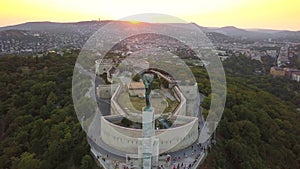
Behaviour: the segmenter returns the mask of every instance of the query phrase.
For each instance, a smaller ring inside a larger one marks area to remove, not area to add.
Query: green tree
[[[24,152],[21,156],[17,165],[19,169],[39,169],[40,167],[40,163],[39,159],[37,159],[35,158],[35,154],[30,153],[28,152]]]
[[[80,169],[91,169],[92,167],[93,161],[91,157],[89,156],[91,155],[87,155],[83,156],[83,157],[81,161],[81,164]]]

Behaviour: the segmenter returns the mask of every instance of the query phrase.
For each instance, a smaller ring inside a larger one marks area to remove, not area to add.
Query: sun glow
[[[158,13],[171,15],[185,20],[188,22],[194,22],[204,26],[235,26],[243,28],[266,28],[279,29],[300,30],[300,19],[299,21],[300,12],[299,8],[300,4],[300,0],[211,0],[187,0],[183,1],[179,0],[153,0],[149,1],[143,0],[132,0],[128,1],[120,0],[109,1],[95,0],[8,0],[2,0],[0,3],[0,26],[16,24],[31,21],[45,21],[66,22],[90,20],[108,20],[112,19],[115,20],[135,14],[150,13]],[[150,20],[161,21],[161,18],[147,18],[147,22]],[[136,21],[144,21],[138,19]]]
[[[142,23],[138,21],[133,20],[128,22],[131,22],[129,23],[136,25]]]

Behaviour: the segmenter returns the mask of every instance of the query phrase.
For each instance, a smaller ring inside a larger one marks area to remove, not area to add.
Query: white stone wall
[[[180,115],[185,116],[186,114],[186,99],[182,93],[176,85],[173,89],[174,95],[176,98],[176,99],[180,101],[180,104],[178,105],[173,113],[173,115],[177,115],[175,116]]]
[[[198,119],[196,118],[190,117],[194,120],[184,125],[178,127],[167,129],[160,130],[156,131],[156,135],[159,140],[160,152],[159,150],[160,153],[165,152],[172,152],[180,150],[184,148],[188,147],[198,139]]]
[[[186,99],[186,115],[188,116],[192,116],[197,117],[197,116],[199,112],[199,103],[200,99],[198,90],[197,83],[193,84],[195,85],[179,85],[179,87],[181,91]]]
[[[173,152],[188,147],[198,139],[198,119],[193,117],[181,117],[186,119],[190,122],[185,124],[178,127],[168,129],[158,130],[155,131],[156,138],[160,139],[159,140],[159,153],[166,152]],[[142,138],[142,129],[135,129],[127,128],[120,126],[114,124],[108,121],[102,116],[101,123],[101,137],[104,142],[108,145],[116,149],[127,153],[134,154],[138,152],[138,147],[141,143],[138,138]]]

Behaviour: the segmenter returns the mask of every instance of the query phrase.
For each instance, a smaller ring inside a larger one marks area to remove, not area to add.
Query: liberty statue
[[[143,82],[145,86],[145,92],[146,106],[144,110],[150,110],[151,108],[150,97],[151,89],[151,85],[153,81],[154,77],[154,75],[149,73],[147,73],[143,75],[142,78]]]

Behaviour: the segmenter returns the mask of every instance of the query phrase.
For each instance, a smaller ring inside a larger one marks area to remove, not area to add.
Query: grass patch
[[[142,108],[146,106],[146,104],[145,99],[138,97],[129,97],[132,105],[136,110],[142,110]]]
[[[167,98],[166,98],[168,105],[164,111],[163,113],[167,113],[172,112],[175,110],[179,103],[177,100],[172,101],[171,99]]]

